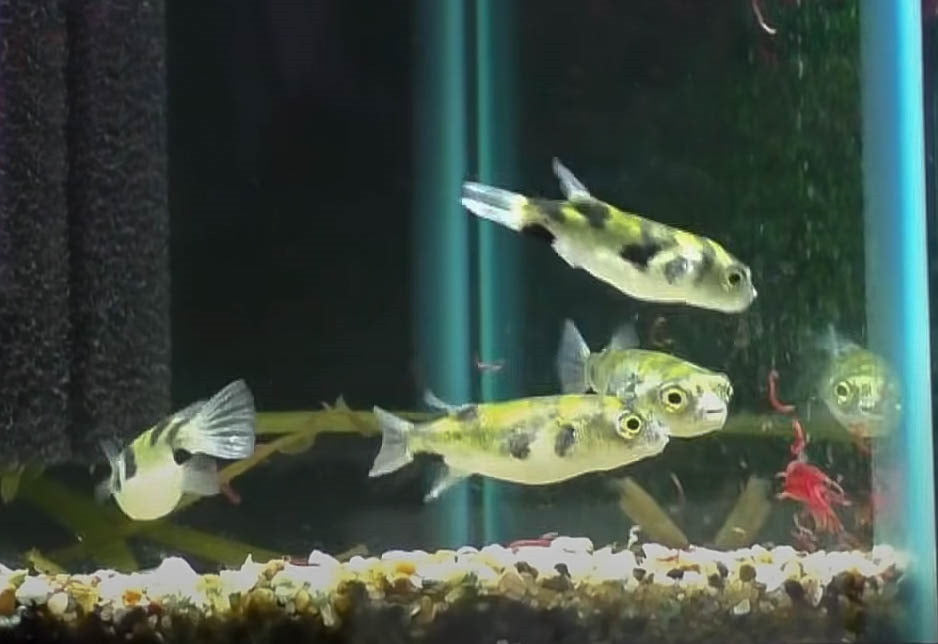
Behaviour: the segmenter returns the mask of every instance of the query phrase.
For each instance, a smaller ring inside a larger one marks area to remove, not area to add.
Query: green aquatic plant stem
[[[114,508],[97,504],[89,498],[77,494],[64,485],[46,476],[37,476],[21,483],[19,494],[21,498],[35,505],[72,532],[79,541],[97,545],[87,550],[89,555],[102,565],[121,571],[129,571],[138,569],[137,562],[125,541],[117,535],[121,524],[129,521]],[[56,556],[48,556],[54,562],[62,563]]]
[[[265,412],[258,414],[257,435],[270,436],[289,434],[356,433],[365,436],[379,436],[380,432],[377,421],[371,411],[344,409],[329,409],[327,410]],[[794,437],[790,418],[778,414],[743,411],[731,415],[722,429],[710,436],[740,436],[774,438]],[[828,440],[836,442],[850,442],[854,439],[828,413],[819,413],[802,419],[803,426],[813,440]],[[395,411],[394,414],[415,422],[425,422],[441,417],[440,413],[404,411]]]
[[[772,489],[771,481],[755,476],[751,476],[726,519],[714,538],[714,545],[722,550],[746,547],[754,543],[772,510],[772,504],[769,497]]]
[[[153,522],[133,522],[114,508],[97,504],[47,477],[37,477],[27,472],[23,477],[20,494],[70,529],[82,539],[80,543],[47,553],[49,560],[61,564],[91,557],[110,567],[121,569],[135,569],[137,565],[124,540],[135,537],[161,542],[201,556],[210,549],[206,544],[223,542],[217,537],[175,525],[166,519]],[[278,454],[292,454],[311,447],[318,436],[324,433],[348,433],[376,437],[380,430],[371,411],[357,411],[337,406],[322,410],[258,413],[258,433],[263,436],[275,436],[274,440],[257,444],[253,457],[232,463],[220,470],[221,482],[229,483],[254,467]],[[749,438],[756,436],[768,439],[791,438],[790,420],[781,416],[741,413],[731,417],[719,435],[727,438]],[[224,539],[226,546],[220,553],[229,561],[235,552],[241,559],[250,552],[258,560],[280,557],[280,553]],[[826,422],[806,425],[813,440],[851,441],[849,435],[829,418]],[[439,417],[438,413],[397,411],[398,415],[419,422]],[[200,498],[186,495],[176,509],[176,513],[196,503]],[[206,538],[199,542],[198,534]]]

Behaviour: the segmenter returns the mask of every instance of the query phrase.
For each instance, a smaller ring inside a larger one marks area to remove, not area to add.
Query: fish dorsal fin
[[[640,341],[633,322],[626,322],[617,327],[611,337],[606,349],[617,351],[621,350],[634,349],[640,347]]]
[[[857,345],[844,337],[837,332],[833,324],[829,323],[825,331],[818,336],[816,343],[817,347],[833,356],[839,355],[848,349]]]
[[[587,378],[587,363],[590,356],[589,347],[571,319],[565,319],[561,340],[555,360],[555,366],[563,393],[581,393],[590,390],[590,384]]]
[[[593,200],[593,198],[583,183],[566,167],[562,163],[556,156],[552,160],[552,165],[553,171],[560,183],[561,189],[567,200],[572,201],[588,201]]]

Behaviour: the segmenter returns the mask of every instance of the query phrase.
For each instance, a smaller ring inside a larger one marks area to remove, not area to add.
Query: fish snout
[[[726,419],[727,415],[727,404],[725,400],[715,392],[708,391],[703,393],[698,400],[697,411],[698,417],[709,425],[722,426]]]

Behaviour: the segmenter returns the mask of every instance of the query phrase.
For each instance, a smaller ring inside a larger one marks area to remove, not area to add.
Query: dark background
[[[618,324],[637,315],[643,339],[655,318],[664,317],[677,355],[731,374],[735,389],[734,410],[765,411],[765,373],[776,365],[790,391],[806,395],[815,377],[800,360],[805,337],[829,324],[862,343],[864,330],[857,3],[763,3],[776,36],[759,28],[748,1],[643,0],[636,2],[519,0],[516,29],[518,115],[515,148],[519,192],[557,197],[549,159],[561,157],[595,194],[626,209],[718,239],[750,265],[761,297],[741,316],[631,301],[581,271],[572,271],[548,248],[518,237],[524,317],[522,386],[526,395],[556,392],[553,362],[563,318],[573,317],[592,347],[600,348]],[[179,405],[242,376],[251,384],[261,410],[313,408],[342,394],[354,408],[418,406],[411,310],[412,204],[420,179],[414,171],[415,60],[431,54],[416,36],[416,2],[171,2],[168,6],[173,305],[173,392]],[[319,546],[335,552],[365,540],[373,548],[438,546],[432,512],[420,503],[427,467],[415,466],[374,481],[365,476],[378,441],[329,436],[303,456],[282,458],[238,480],[245,499],[236,513],[220,499],[205,500],[190,521],[216,529],[223,525],[248,541],[300,551]],[[673,442],[664,455],[627,469],[674,513],[695,541],[709,539],[750,473],[771,476],[788,462],[787,441],[713,437]],[[513,539],[555,530],[589,534],[599,543],[623,536],[628,526],[601,474],[541,488],[494,484],[503,496],[502,531]],[[838,443],[831,466],[862,485],[869,464]],[[782,504],[764,538],[787,539],[793,504]],[[687,502],[680,506],[671,473],[683,481]]]
[[[411,393],[407,373],[411,346],[409,304],[410,213],[412,188],[411,111],[412,14],[408,3],[290,2],[171,2],[167,5],[173,285],[173,392],[176,400],[191,399],[236,377],[246,377],[264,410],[310,408],[344,393],[351,403],[407,404]]]

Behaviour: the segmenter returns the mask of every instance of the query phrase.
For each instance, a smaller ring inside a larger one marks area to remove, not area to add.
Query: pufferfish
[[[572,321],[566,319],[556,361],[557,372],[564,393],[592,391],[603,394],[637,398],[660,418],[670,435],[680,437],[695,437],[721,429],[725,423],[733,389],[727,374],[710,370],[667,353],[639,349],[638,337],[632,325],[624,324],[613,335],[607,347],[597,352],[592,352]]]
[[[96,487],[96,498],[102,502],[112,495],[122,511],[134,520],[153,520],[169,514],[176,506],[185,492],[205,497],[216,494],[221,490],[214,458],[236,460],[249,457],[254,451],[256,414],[252,394],[242,379],[229,384],[209,399],[196,402],[166,417],[123,448],[114,440],[101,441],[101,445],[111,469],[110,477]]]
[[[826,367],[823,371],[818,386],[819,395],[835,419],[852,434],[859,437],[881,436],[895,429],[901,414],[901,395],[898,377],[884,358],[838,335],[830,325],[827,334],[820,340],[821,347],[829,353]]]
[[[497,187],[474,182],[463,182],[461,203],[472,213],[512,229],[545,240],[572,268],[580,268],[625,294],[640,300],[668,303],[678,303],[729,313],[739,312],[748,308],[758,293],[752,283],[750,269],[713,240],[626,212],[593,197],[581,182],[555,157],[553,167],[566,199],[562,201],[529,197]]]
[[[374,411],[382,432],[382,443],[368,476],[376,477],[396,471],[411,462],[415,453],[423,452],[441,455],[447,469],[425,497],[427,501],[437,498],[445,489],[473,474],[528,485],[541,485],[559,482],[590,472],[609,470],[660,454],[668,443],[669,437],[662,423],[642,405],[615,397],[590,394],[529,397],[508,401],[452,406],[426,391],[425,400],[432,406],[446,411],[446,416],[416,425],[375,406]]]

